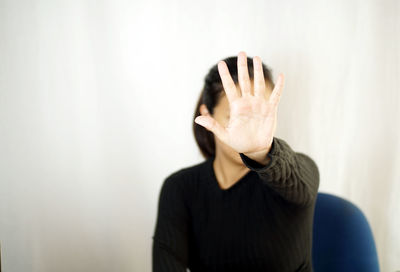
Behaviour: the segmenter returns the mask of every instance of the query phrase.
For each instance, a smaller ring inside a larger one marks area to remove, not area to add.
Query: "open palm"
[[[212,132],[223,142],[239,153],[254,153],[265,150],[270,148],[276,128],[277,116],[277,110],[283,87],[283,74],[279,75],[277,84],[268,99],[266,94],[267,90],[263,72],[261,58],[257,56],[253,58],[254,74],[254,91],[251,90],[251,83],[248,72],[247,63],[247,56],[242,50],[238,55],[238,76],[240,89],[236,88],[235,84],[224,61],[218,62],[218,69],[230,108],[230,118],[226,128],[219,123],[209,114],[198,116],[194,121]]]

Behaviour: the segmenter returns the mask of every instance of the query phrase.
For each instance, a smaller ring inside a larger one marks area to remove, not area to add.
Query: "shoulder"
[[[204,169],[205,161],[203,162],[181,168],[172,172],[172,173],[165,177],[161,186],[159,193],[160,205],[163,206],[168,206],[175,205],[175,207],[182,207],[183,204],[187,206],[193,199],[193,193],[196,189],[199,183],[198,184],[199,177]]]
[[[194,185],[198,179],[204,172],[206,161],[204,161],[187,166],[176,170],[167,176],[166,176],[162,185],[163,188],[170,189],[186,190],[190,187]]]

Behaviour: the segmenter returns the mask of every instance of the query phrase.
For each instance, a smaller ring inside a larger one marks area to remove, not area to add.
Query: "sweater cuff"
[[[252,159],[251,159],[242,153],[239,153],[240,156],[244,164],[250,169],[257,172],[264,172],[268,169],[272,167],[276,162],[275,159],[276,159],[275,155],[277,155],[279,151],[278,146],[276,142],[277,141],[275,137],[274,136],[271,146],[270,150],[267,155],[270,159],[269,163],[267,165],[263,165]]]

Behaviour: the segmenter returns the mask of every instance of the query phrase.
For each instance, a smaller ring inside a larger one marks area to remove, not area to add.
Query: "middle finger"
[[[247,60],[246,52],[242,51],[238,54],[237,62],[238,70],[238,76],[240,88],[241,88],[242,96],[247,96],[251,95],[251,85],[249,75],[248,73]]]

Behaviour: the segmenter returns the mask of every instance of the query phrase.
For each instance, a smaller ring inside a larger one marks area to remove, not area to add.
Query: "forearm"
[[[274,137],[273,143],[268,153],[264,156],[270,159],[267,164],[261,164],[262,159],[257,161],[252,159],[241,153],[242,160],[249,168],[258,173],[261,180],[267,185],[279,193],[285,200],[301,205],[306,205],[312,202],[316,196],[319,185],[319,172],[316,164],[310,157],[302,153],[293,151],[289,145],[284,140]]]

